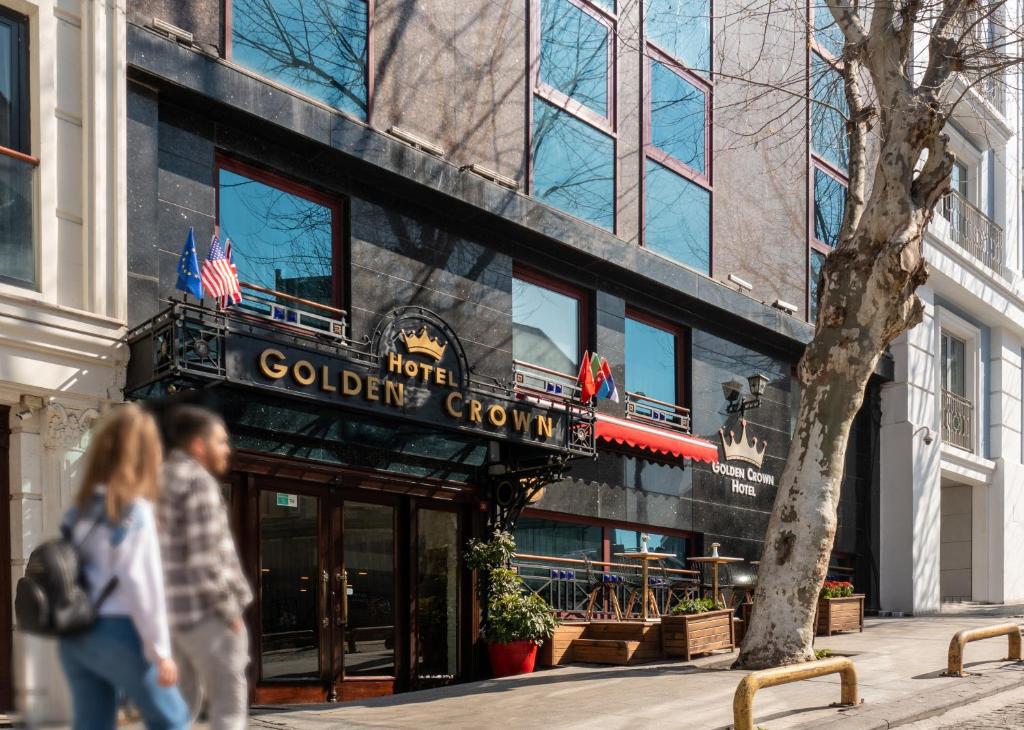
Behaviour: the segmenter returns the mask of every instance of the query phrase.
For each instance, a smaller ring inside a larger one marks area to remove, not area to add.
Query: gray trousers
[[[185,630],[179,630],[173,634],[174,653],[179,672],[179,688],[190,708],[193,723],[199,714],[205,697],[207,704],[207,715],[211,730],[245,730],[248,713],[248,693],[246,670],[249,660],[248,634],[244,628],[236,634],[220,617],[212,616]]]

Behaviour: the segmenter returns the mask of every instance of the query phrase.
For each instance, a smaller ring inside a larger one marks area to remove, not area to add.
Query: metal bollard
[[[1004,635],[1008,636],[1009,652],[1009,661],[1021,661],[1021,630],[1019,625],[1015,623],[1008,623],[973,629],[968,629],[957,632],[952,638],[949,645],[946,676],[964,677],[963,662],[963,656],[964,646],[970,642]]]
[[[753,702],[755,693],[759,689],[835,673],[841,675],[841,705],[856,705],[859,701],[856,667],[847,657],[833,657],[799,664],[755,671],[745,677],[738,685],[734,697],[734,730],[754,730],[753,717]]]

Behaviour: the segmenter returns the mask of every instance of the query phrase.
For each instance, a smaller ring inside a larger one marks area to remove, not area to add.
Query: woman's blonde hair
[[[159,472],[162,461],[162,447],[155,419],[137,404],[130,403],[117,406],[97,421],[91,432],[90,442],[85,457],[85,465],[82,482],[77,498],[78,510],[86,510],[91,504],[99,486],[106,486],[106,514],[113,522],[119,522],[124,516],[126,507],[137,497],[155,499],[158,493]]]

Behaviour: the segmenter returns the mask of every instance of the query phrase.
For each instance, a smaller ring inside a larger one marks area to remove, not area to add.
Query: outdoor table
[[[688,560],[694,563],[709,563],[712,567],[712,587],[713,593],[712,598],[717,606],[719,602],[719,580],[718,571],[720,565],[732,563],[743,562],[743,558],[721,556],[717,554],[718,543],[713,543],[712,548],[713,554],[709,556],[690,557]]]
[[[649,614],[648,610],[649,602],[648,596],[653,597],[653,593],[649,585],[649,563],[655,560],[659,560],[676,557],[676,554],[666,553],[644,552],[636,551],[638,552],[629,552],[615,553],[614,556],[629,559],[636,559],[641,561],[641,578],[642,586],[641,601],[642,605],[641,616],[645,622],[648,618]]]

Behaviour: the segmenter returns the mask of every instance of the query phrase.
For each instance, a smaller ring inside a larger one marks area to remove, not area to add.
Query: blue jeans
[[[131,701],[138,709],[148,730],[176,730],[189,728],[189,711],[176,687],[161,687],[157,681],[157,668],[145,658],[137,631],[129,617],[100,617],[92,628],[82,635],[59,639],[59,654],[72,696],[75,730],[110,730],[115,729],[119,702],[122,697]]]

